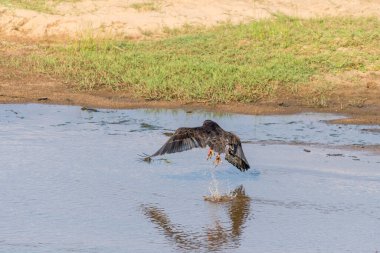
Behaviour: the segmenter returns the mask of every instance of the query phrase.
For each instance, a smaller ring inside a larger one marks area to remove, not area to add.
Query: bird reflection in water
[[[217,204],[226,208],[230,222],[228,227],[222,226],[220,221],[216,219],[212,227],[208,228],[201,232],[193,232],[185,230],[182,225],[173,223],[171,221],[163,209],[150,205],[142,205],[144,215],[152,221],[156,226],[165,236],[169,240],[175,243],[176,247],[186,250],[197,250],[218,251],[227,248],[237,248],[240,244],[240,239],[244,225],[249,215],[251,199],[245,193],[244,187],[241,185],[232,192],[235,197],[226,202]]]

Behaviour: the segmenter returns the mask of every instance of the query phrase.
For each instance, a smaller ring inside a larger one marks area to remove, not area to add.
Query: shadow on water
[[[214,219],[213,223],[211,227],[203,227],[202,231],[196,232],[188,230],[182,225],[172,222],[165,210],[157,206],[149,204],[145,204],[141,205],[143,214],[148,218],[165,237],[177,247],[184,250],[197,250],[218,251],[229,248],[238,248],[239,246],[245,223],[249,215],[251,206],[251,199],[245,192],[243,185],[239,185],[230,195],[236,196],[228,201],[216,203],[210,202],[211,207],[223,208],[227,213],[229,220],[227,226],[224,226],[220,218]]]

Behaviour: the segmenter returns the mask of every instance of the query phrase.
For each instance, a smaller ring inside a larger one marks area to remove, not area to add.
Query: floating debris
[[[125,119],[125,120],[116,121],[112,122],[104,122],[107,124],[123,124],[128,123],[131,121],[129,119]]]
[[[13,110],[5,110],[11,112],[17,115],[19,113]]]
[[[144,122],[140,124],[140,127],[147,130],[156,130],[161,129],[161,127],[153,125]]]
[[[361,131],[366,132],[378,134],[380,134],[380,129],[378,128],[374,128],[370,129],[361,129]]]
[[[336,154],[326,154],[327,156],[332,157],[344,157],[344,155],[339,153],[334,153]]]
[[[312,151],[308,149],[303,149],[303,151],[308,153]]]
[[[82,107],[81,109],[82,111],[95,112],[99,112],[97,109],[85,107]]]
[[[150,163],[154,161],[162,161],[169,164],[171,163],[171,161],[165,158],[157,158],[153,159],[152,156],[151,156],[147,154],[143,153],[143,154],[139,155],[141,154],[137,155],[140,156],[139,161],[144,162]]]
[[[281,102],[277,104],[279,105],[277,106],[284,107],[289,107],[289,104],[282,102]]]

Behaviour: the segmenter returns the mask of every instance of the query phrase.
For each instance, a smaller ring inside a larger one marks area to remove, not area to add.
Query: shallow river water
[[[254,116],[173,110],[83,110],[79,107],[26,104],[22,105],[0,105],[0,253],[81,252],[117,253],[126,252],[314,252],[380,252],[380,155],[341,147],[347,145],[380,145],[380,134],[374,126],[331,125],[324,121],[343,117],[327,114],[308,114],[273,116]],[[168,138],[164,133],[170,133],[180,126],[198,126],[206,119],[216,120],[225,130],[233,131],[241,137],[245,154],[252,167],[248,172],[242,173],[225,161],[214,171],[222,193],[238,188],[246,194],[227,203],[213,203],[203,200],[208,195],[211,179],[212,163],[206,160],[207,150],[198,149],[166,156],[149,164],[139,160],[139,154],[155,152]]]

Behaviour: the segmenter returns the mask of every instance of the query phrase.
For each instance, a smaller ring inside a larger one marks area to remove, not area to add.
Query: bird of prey
[[[208,146],[209,148],[207,159],[211,159],[213,155],[217,152],[217,154],[214,162],[217,167],[221,162],[221,153],[225,153],[225,159],[241,171],[245,171],[250,168],[249,164],[244,154],[239,137],[233,133],[223,130],[216,122],[206,119],[201,127],[187,128],[179,128],[159,150],[149,157],[185,151],[194,148],[204,148]]]

